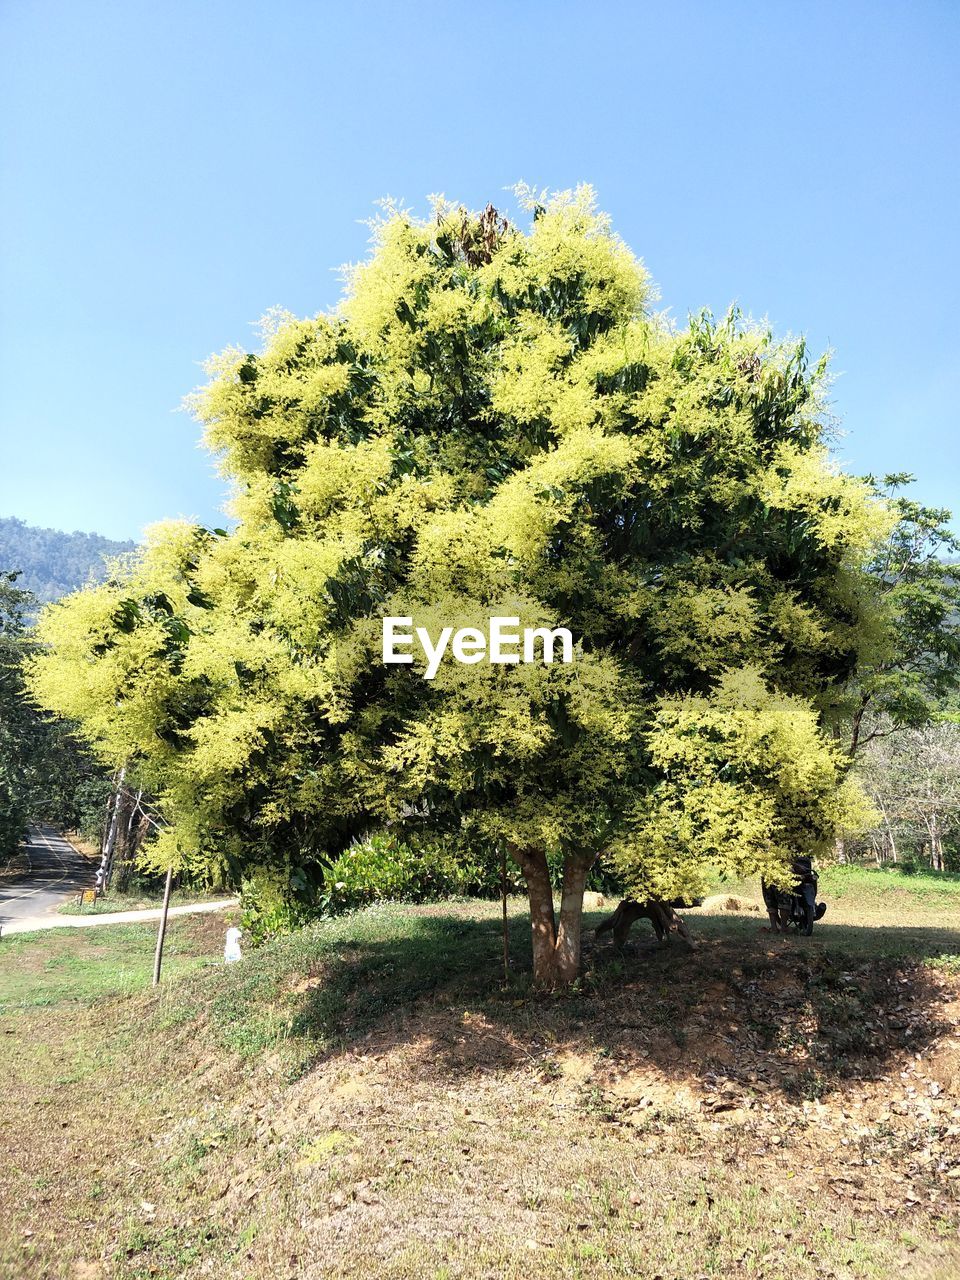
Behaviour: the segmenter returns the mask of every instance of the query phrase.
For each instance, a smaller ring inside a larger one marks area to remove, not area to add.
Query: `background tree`
[[[737,871],[782,875],[788,853],[819,848],[852,818],[843,757],[832,737],[857,666],[883,648],[889,623],[866,568],[893,519],[871,488],[832,466],[822,437],[822,362],[810,369],[802,342],[782,343],[732,314],[719,324],[703,314],[680,331],[650,311],[651,287],[644,271],[583,190],[543,201],[528,195],[530,230],[512,227],[490,206],[479,216],[442,204],[426,223],[391,208],[377,227],[371,259],[353,270],[341,309],[309,320],[268,316],[259,353],[232,349],[213,360],[195,408],[236,489],[234,533],[170,524],[154,530],[138,563],[45,613],[32,687],[45,705],[80,721],[106,761],[129,764],[171,823],[153,845],[156,865],[225,862],[234,870],[300,887],[359,833],[374,826],[414,827],[508,848],[529,890],[536,979],[567,981],[578,971],[583,887],[591,863],[608,850],[633,891],[669,894],[694,882],[706,855]],[[448,661],[429,683],[418,666],[385,667],[380,660],[381,618],[413,614],[420,625],[484,626],[490,615],[518,616],[522,626],[568,626],[579,642],[572,665],[462,666]],[[559,913],[554,909],[548,854],[563,866]]]
[[[960,849],[960,725],[949,721],[939,721],[895,733],[882,730],[859,755],[856,771],[880,818],[866,835],[877,861],[921,861],[938,871],[958,868]]]
[[[23,620],[36,603],[30,593],[19,586],[19,572],[0,574],[0,858],[14,852],[30,821],[43,819],[59,826],[94,831],[98,827],[106,792],[106,781],[88,746],[74,736],[69,724],[54,721],[39,712],[27,695],[23,670],[32,640]]]
[[[897,491],[914,479],[905,473],[885,476],[883,488],[897,521],[869,564],[867,589],[876,592],[880,605],[875,643],[866,648],[832,715],[851,758],[872,740],[903,729],[923,726],[947,710],[960,687],[960,572],[950,558],[960,552],[960,541],[949,531],[950,511],[925,507]]]
[[[23,700],[23,686],[21,670],[23,634],[23,612],[30,599],[29,594],[15,586],[18,575],[14,572],[0,575],[0,857],[6,857],[16,849],[28,822],[30,790],[28,779],[29,765],[28,734],[29,712]]]

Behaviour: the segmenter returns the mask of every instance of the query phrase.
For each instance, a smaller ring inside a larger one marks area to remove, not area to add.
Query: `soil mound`
[[[711,913],[723,912],[728,913],[759,913],[760,909],[759,905],[746,899],[733,895],[718,894],[706,898],[701,904],[701,908],[704,912]]]

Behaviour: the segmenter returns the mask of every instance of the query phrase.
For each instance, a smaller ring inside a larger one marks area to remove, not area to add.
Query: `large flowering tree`
[[[131,762],[171,822],[154,847],[156,861],[225,859],[249,873],[281,869],[286,881],[340,850],[361,830],[386,822],[475,835],[510,852],[529,888],[536,979],[553,984],[577,973],[584,880],[598,854],[613,858],[636,893],[670,894],[693,886],[706,859],[777,876],[791,853],[816,850],[850,819],[852,799],[830,731],[857,665],[878,660],[890,642],[889,619],[864,567],[891,526],[890,512],[869,487],[833,466],[823,443],[823,364],[808,368],[802,342],[783,343],[732,315],[719,324],[704,315],[678,329],[652,312],[647,274],[596,208],[590,191],[528,202],[530,227],[510,227],[492,208],[477,216],[443,205],[425,222],[391,209],[377,228],[371,258],[353,270],[340,308],[308,320],[268,316],[261,351],[229,350],[213,360],[195,408],[235,490],[232,533],[165,524],[112,580],[46,611],[32,686],[43,704],[79,721],[106,757]],[[522,626],[567,626],[577,642],[571,664],[443,664],[429,682],[421,664],[383,665],[380,628],[385,615],[410,616],[433,632],[516,616]],[[551,852],[563,861],[561,901],[556,911],[546,860]]]

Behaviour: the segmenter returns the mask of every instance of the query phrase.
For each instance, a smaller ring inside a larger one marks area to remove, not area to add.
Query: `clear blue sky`
[[[958,103],[960,7],[955,0],[806,3],[573,3],[520,0],[461,3],[140,2],[136,0],[7,0],[0,11],[0,119],[3,136],[0,513],[40,524],[136,537],[146,522],[181,514],[216,523],[223,489],[179,400],[202,380],[200,361],[229,343],[253,344],[252,322],[273,305],[310,315],[338,299],[337,264],[363,256],[374,200],[389,193],[423,211],[430,191],[479,207],[521,178],[554,189],[591,181],[623,237],[645,261],[673,314],[731,303],[836,352],[835,408],[846,428],[839,452],[853,470],[914,470],[917,497],[960,510],[957,303],[960,281]]]

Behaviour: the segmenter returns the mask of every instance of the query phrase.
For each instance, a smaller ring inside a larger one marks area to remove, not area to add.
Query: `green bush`
[[[260,868],[241,884],[242,928],[257,940],[286,933],[316,918],[334,916],[382,901],[418,902],[456,896],[490,896],[500,891],[499,869],[485,866],[482,858],[433,843],[406,842],[391,834],[376,834],[352,845],[325,867],[311,859],[301,866],[291,864]]]
[[[320,912],[310,903],[314,893],[304,880],[306,891],[300,886],[304,876],[300,868],[261,867],[240,883],[241,926],[245,934],[258,941],[289,932],[305,924]]]
[[[477,859],[464,858],[462,850],[454,853],[437,844],[406,843],[391,835],[375,835],[350,847],[331,864],[325,873],[318,903],[325,914],[333,915],[380,901],[421,901],[453,896],[488,896],[499,889],[499,875]]]
[[[461,896],[493,898],[501,893],[501,863],[496,853],[467,847],[461,842],[446,844],[413,841],[405,842],[392,835],[377,834],[351,846],[325,872],[320,902],[324,914],[333,915],[380,901],[422,901]],[[613,874],[598,864],[591,876],[591,886],[613,892]],[[516,867],[507,860],[507,889],[510,894],[525,893],[525,886]],[[558,888],[562,872],[562,858],[549,858],[553,880]]]

